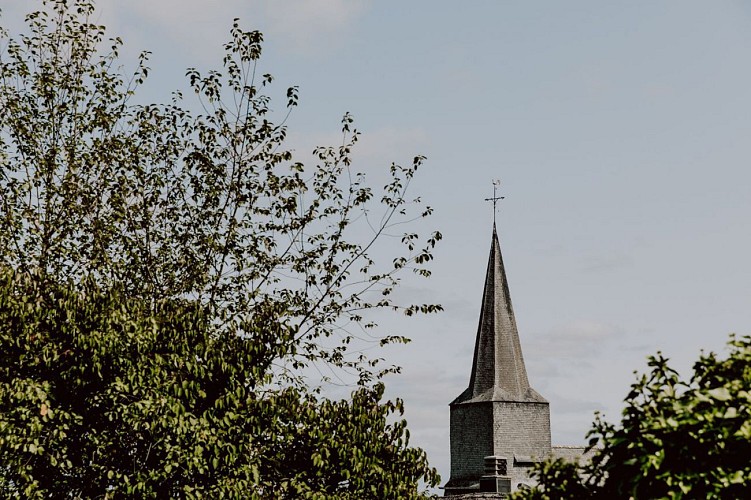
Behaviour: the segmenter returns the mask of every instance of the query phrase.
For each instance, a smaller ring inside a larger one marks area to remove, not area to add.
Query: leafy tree
[[[386,417],[401,410],[401,402],[382,401],[381,377],[397,370],[363,354],[363,345],[407,342],[404,336],[377,336],[372,313],[380,309],[401,311],[407,315],[440,311],[440,305],[393,302],[392,293],[405,270],[427,278],[438,231],[420,237],[408,224],[428,216],[432,210],[406,193],[423,157],[416,157],[410,166],[390,165],[391,181],[381,190],[373,189],[351,163],[358,135],[350,115],[344,115],[342,146],[316,148],[314,168],[304,166],[285,146],[287,116],[298,103],[297,87],[288,88],[286,108],[279,121],[266,91],[274,78],[261,72],[262,34],[233,24],[220,70],[187,70],[193,105],[178,91],[167,104],[136,104],[137,90],[149,73],[148,52],[141,54],[132,75],[122,73],[119,57],[122,40],[107,37],[90,0],[43,0],[41,9],[26,16],[28,32],[15,37],[0,27],[0,263],[4,274],[2,413],[0,436],[0,483],[6,493],[21,496],[70,490],[72,496],[111,495],[230,495],[241,490],[263,496],[411,496],[419,478],[434,486],[439,479],[419,449],[409,448],[403,423],[387,423]],[[310,379],[311,368],[325,366],[348,376],[359,385],[349,401],[329,401],[320,395],[321,380]]]
[[[291,329],[277,321],[281,311],[261,310],[239,329],[254,336],[253,343],[230,331],[215,332],[202,308],[195,301],[167,300],[150,305],[114,289],[104,292],[88,280],[73,288],[43,284],[39,278],[6,271],[0,274],[0,495],[5,498],[262,498],[416,498],[419,477],[434,485],[438,479],[421,449],[409,448],[405,421],[392,418],[403,412],[402,401],[382,402],[383,384],[356,389],[350,400],[330,401],[292,387],[274,391],[265,389],[269,366],[285,347],[278,339],[291,335]]]
[[[284,147],[286,115],[278,125],[272,121],[272,102],[262,91],[273,81],[270,74],[259,75],[262,33],[243,31],[235,20],[221,70],[188,70],[187,77],[202,113],[194,116],[178,91],[169,104],[132,104],[136,91],[148,74],[148,52],[141,54],[136,71],[129,78],[119,72],[118,57],[122,42],[117,38],[105,41],[105,28],[90,22],[95,8],[89,0],[45,0],[46,9],[28,15],[29,32],[17,40],[3,31],[5,50],[0,56],[0,181],[0,263],[59,282],[78,281],[85,275],[104,287],[119,285],[128,296],[154,301],[166,298],[191,298],[206,306],[219,325],[230,325],[269,301],[284,304],[285,317],[296,331],[287,348],[295,367],[317,360],[354,370],[367,380],[374,376],[366,359],[350,355],[347,346],[356,338],[349,332],[372,329],[364,314],[373,308],[395,308],[409,314],[438,310],[431,304],[396,304],[390,298],[401,270],[408,269],[426,277],[432,249],[441,236],[436,231],[424,239],[412,232],[398,233],[406,222],[428,216],[432,210],[407,197],[407,189],[423,159],[417,156],[410,167],[391,166],[392,181],[378,194],[352,166],[351,154],[358,137],[350,115],[343,117],[343,145],[316,149],[317,166],[308,169]],[[395,235],[404,244],[385,262],[376,261],[374,248]],[[296,86],[287,89],[287,115],[298,102]]]
[[[536,488],[518,493],[515,498],[526,499],[588,498],[599,499],[626,498],[672,499],[691,498],[713,499],[744,498],[751,486],[751,353],[751,337],[731,338],[729,356],[723,360],[713,353],[704,355],[695,363],[692,378],[683,382],[661,354],[649,358],[650,372],[638,378],[627,397],[620,425],[611,424],[598,417],[590,433],[590,446],[597,447],[591,462],[579,466],[559,460],[542,464],[536,471],[539,484]]]

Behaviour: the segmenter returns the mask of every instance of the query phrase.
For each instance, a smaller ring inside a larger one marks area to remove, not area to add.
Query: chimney
[[[504,493],[511,494],[511,481],[507,474],[507,457],[493,455],[484,457],[485,473],[480,479],[480,492]]]

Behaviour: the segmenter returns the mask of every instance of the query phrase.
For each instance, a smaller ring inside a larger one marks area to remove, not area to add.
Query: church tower
[[[527,473],[532,463],[551,455],[551,439],[549,403],[530,386],[524,362],[497,233],[494,222],[471,374],[468,388],[450,404],[450,433],[451,477],[445,488],[445,495],[451,495],[480,491],[481,481],[485,491],[501,491],[496,489],[488,490],[488,463],[490,468],[499,467],[492,476],[502,476],[508,488],[515,490],[522,484],[529,482]]]

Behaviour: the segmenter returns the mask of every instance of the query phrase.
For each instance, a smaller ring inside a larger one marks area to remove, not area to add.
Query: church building
[[[512,305],[496,227],[494,222],[489,259],[484,286],[469,387],[450,403],[450,434],[451,478],[444,488],[446,496],[460,495],[460,498],[504,498],[504,494],[532,484],[528,472],[535,462],[559,456],[574,460],[582,456],[585,447],[551,446],[550,410],[548,401],[531,387],[526,370]]]

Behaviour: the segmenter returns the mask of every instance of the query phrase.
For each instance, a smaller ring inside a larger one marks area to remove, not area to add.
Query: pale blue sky
[[[245,0],[109,0],[101,2],[101,21],[125,38],[128,56],[142,49],[153,50],[153,73],[143,98],[166,100],[173,89],[182,87],[185,67],[217,65],[232,17],[267,34],[263,70],[276,75],[280,95],[288,85],[300,85],[301,104],[290,120],[291,142],[304,155],[315,145],[336,142],[340,116],[350,110],[364,136],[354,158],[373,175],[392,161],[407,163],[418,153],[429,158],[414,187],[437,211],[430,223],[444,233],[431,280],[412,284],[401,293],[420,301],[440,301],[447,310],[438,317],[389,321],[388,326],[414,338],[413,344],[388,351],[391,360],[404,364],[404,374],[390,380],[390,393],[405,398],[414,444],[424,447],[446,481],[448,477],[448,403],[467,386],[493,215],[483,199],[492,192],[491,179],[501,178],[505,197],[498,218],[499,232],[531,385],[550,400],[554,443],[580,444],[596,409],[615,419],[635,370],[645,370],[645,356],[660,349],[686,371],[702,349],[722,350],[729,332],[751,333],[750,217],[751,213],[751,4],[741,1],[481,1]],[[4,1],[5,23],[13,25],[31,1]]]

